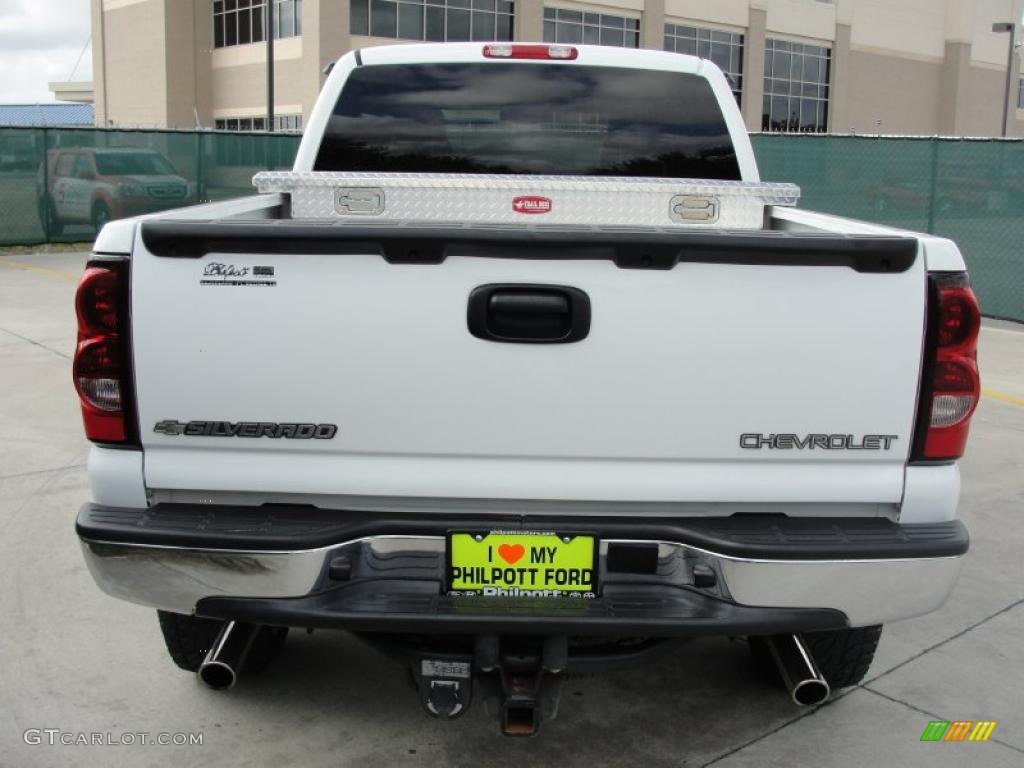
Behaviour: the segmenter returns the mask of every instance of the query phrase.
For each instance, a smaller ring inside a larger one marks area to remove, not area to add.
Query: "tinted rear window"
[[[707,80],[695,75],[632,69],[538,64],[490,63],[458,64],[362,66],[351,73],[329,123],[316,162],[316,170],[380,172],[546,174],[719,179],[739,179],[738,164],[720,108]]]

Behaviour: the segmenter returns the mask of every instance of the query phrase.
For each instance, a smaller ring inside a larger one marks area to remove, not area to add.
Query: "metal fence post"
[[[203,143],[204,133],[197,130],[196,135],[196,204],[206,200],[205,189],[203,178],[203,173],[204,169],[203,162]]]
[[[36,204],[40,214],[45,243],[51,243],[50,220],[50,212],[49,174],[48,161],[49,152],[48,141],[48,131],[46,127],[41,127],[42,139],[42,166],[43,172],[42,197],[41,202]]]
[[[928,210],[926,231],[930,234],[935,234],[935,214],[937,203],[938,149],[940,140],[937,136],[932,138],[930,186],[928,201]]]

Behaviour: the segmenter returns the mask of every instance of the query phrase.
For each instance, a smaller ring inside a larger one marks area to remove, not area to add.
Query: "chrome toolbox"
[[[800,196],[799,186],[786,183],[759,183],[735,181],[569,176],[307,172],[272,172],[257,173],[252,181],[260,193],[283,193],[289,196],[291,218],[305,220],[386,220],[427,223],[526,224],[615,227],[763,229],[766,205],[795,206]]]

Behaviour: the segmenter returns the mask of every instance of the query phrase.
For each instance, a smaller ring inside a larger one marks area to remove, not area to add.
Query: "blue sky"
[[[48,82],[67,80],[90,34],[90,0],[0,0],[0,103],[53,101],[53,97],[47,87]],[[92,80],[91,46],[85,52],[75,74],[74,80]]]

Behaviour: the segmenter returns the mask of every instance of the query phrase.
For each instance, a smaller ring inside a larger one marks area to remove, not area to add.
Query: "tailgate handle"
[[[467,318],[469,330],[475,337],[491,341],[514,343],[569,343],[582,340],[589,334],[591,315],[589,296],[581,290],[572,287],[522,284],[493,284],[478,287],[470,293]]]

